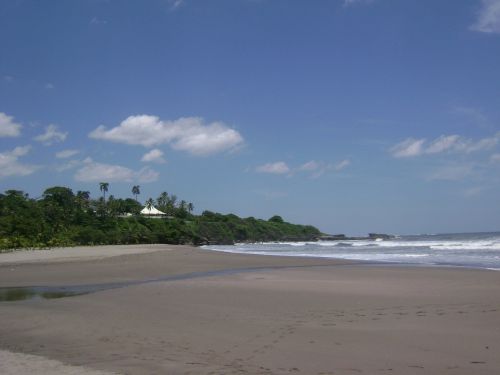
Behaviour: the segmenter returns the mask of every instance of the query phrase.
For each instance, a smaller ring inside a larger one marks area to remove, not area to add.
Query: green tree
[[[106,202],[106,192],[108,192],[109,184],[110,183],[104,182],[100,182],[99,184],[100,188],[100,192],[101,190],[103,193],[103,198],[105,204]]]
[[[171,215],[175,215],[176,210],[177,196],[173,194],[169,197],[167,204],[167,213]]]
[[[88,208],[90,196],[90,192],[88,191],[82,191],[78,190],[76,195],[75,198],[76,203],[79,209],[84,209]]]
[[[166,212],[169,200],[169,196],[167,192],[162,192],[158,198],[157,199],[157,205],[159,210]]]
[[[272,217],[267,221],[271,222],[280,223],[284,223],[284,221],[282,217],[277,215],[276,215]]]
[[[185,200],[181,200],[180,204],[179,205],[179,209],[182,211],[187,211],[187,202]]]
[[[149,198],[146,202],[146,208],[149,210],[151,210],[154,205],[154,200],[151,198]]]
[[[138,185],[134,185],[132,188],[132,192],[135,197],[136,202],[138,200],[137,197],[140,193],[140,186]]]

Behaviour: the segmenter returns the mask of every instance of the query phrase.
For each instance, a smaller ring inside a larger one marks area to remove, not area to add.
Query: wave
[[[471,241],[465,241],[461,242],[455,241],[396,241],[392,240],[388,241],[358,240],[351,241],[344,241],[340,242],[332,241],[323,241],[309,244],[317,244],[317,246],[328,247],[362,247],[385,248],[430,248],[436,250],[442,249],[445,250],[477,250],[481,249],[500,250],[500,241],[496,240],[484,241],[485,240]]]
[[[305,242],[291,242],[287,241],[251,244],[238,244],[234,246],[206,246],[205,249],[237,253],[283,256],[314,257],[323,258],[336,258],[382,262],[428,265],[441,265],[475,267],[491,269],[500,269],[500,235],[478,237],[477,235],[447,235],[440,238],[428,236],[423,237],[413,236],[402,237],[394,239],[378,241],[372,240],[350,240]]]

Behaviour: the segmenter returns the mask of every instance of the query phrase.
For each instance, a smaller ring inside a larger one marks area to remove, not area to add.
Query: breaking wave
[[[443,265],[460,266],[493,269],[500,269],[500,233],[472,233],[470,234],[459,234],[402,236],[388,240],[350,240],[305,242],[280,242],[258,243],[251,244],[241,243],[231,246],[214,245],[204,247],[205,249],[238,253],[283,256],[316,257],[321,258],[332,258],[428,265]]]

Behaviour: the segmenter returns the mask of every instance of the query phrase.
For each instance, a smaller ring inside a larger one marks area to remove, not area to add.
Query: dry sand
[[[155,252],[144,252],[110,257],[66,258],[64,262],[41,259],[34,263],[17,262],[3,263],[0,254],[0,286],[33,285],[63,285],[151,279],[167,275],[236,268],[294,266],[174,281],[149,283],[62,299],[0,302],[0,373],[5,374],[181,374],[465,374],[500,374],[500,272],[443,268],[369,266],[343,261],[239,255],[211,252],[184,246],[154,246]],[[129,247],[93,248],[105,254],[110,249],[116,252]]]

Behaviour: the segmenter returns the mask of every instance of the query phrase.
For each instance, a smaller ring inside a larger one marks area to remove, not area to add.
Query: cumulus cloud
[[[495,147],[500,141],[500,132],[492,136],[477,140],[467,138],[457,135],[441,136],[429,142],[424,139],[419,139],[409,138],[397,144],[390,149],[390,151],[394,157],[398,158],[413,157],[429,154],[437,154],[445,152],[451,152],[470,153],[489,150]]]
[[[6,114],[2,112],[0,112],[0,137],[16,137],[20,135],[20,130],[21,132],[22,125],[13,121],[13,117]]]
[[[84,162],[83,167],[78,170],[74,176],[75,180],[85,182],[97,182],[101,181],[114,182],[135,182],[135,181],[143,183],[153,182],[157,180],[160,174],[147,166],[138,171],[135,171],[129,168],[123,166],[94,162],[92,159],[88,158]]]
[[[194,155],[202,156],[235,149],[243,144],[243,137],[235,130],[230,128],[221,122],[214,122],[206,124],[202,118],[194,117],[181,118],[173,121],[168,120],[164,121],[155,116],[145,115],[129,116],[119,126],[109,129],[101,125],[88,135],[92,138],[133,145],[141,145],[145,147],[151,147],[163,144],[168,144],[174,149],[188,152]]]
[[[59,131],[57,126],[53,124],[49,124],[45,129],[45,132],[35,137],[34,140],[35,140],[42,143],[47,146],[51,145],[55,143],[64,141],[66,138],[68,133],[64,133]]]
[[[280,162],[269,163],[256,167],[256,171],[260,173],[277,174],[285,174],[290,172],[290,168],[288,166],[285,162],[279,161]]]
[[[146,162],[165,163],[165,159],[163,158],[164,152],[158,149],[153,149],[142,156],[141,161]]]
[[[21,163],[18,158],[25,156],[32,148],[29,146],[23,146],[21,147],[16,147],[11,151],[7,151],[0,154],[0,178],[8,177],[13,176],[26,176],[31,174],[39,168],[37,166]]]
[[[71,149],[67,149],[56,153],[55,156],[59,159],[65,159],[73,156],[79,153],[80,152],[79,150]]]
[[[500,0],[481,0],[481,7],[477,15],[476,21],[470,28],[471,30],[480,32],[489,33],[500,33]]]

